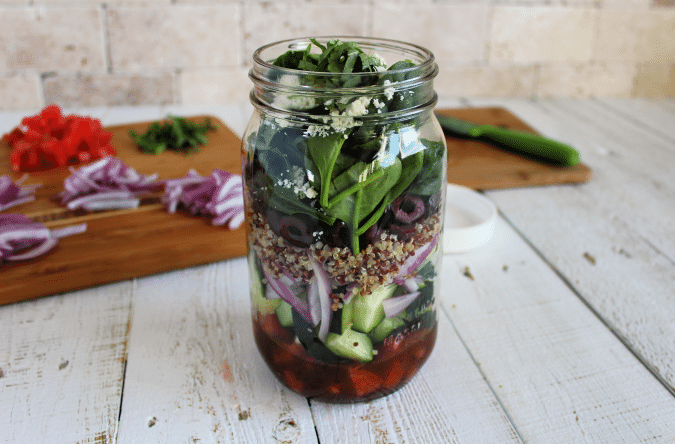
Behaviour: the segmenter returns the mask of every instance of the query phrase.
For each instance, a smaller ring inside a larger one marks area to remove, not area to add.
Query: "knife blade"
[[[559,141],[535,134],[516,130],[502,128],[492,125],[476,124],[437,113],[435,113],[436,117],[445,133],[449,135],[455,135],[466,138],[477,139],[522,155],[530,156],[555,165],[573,166],[580,162],[580,157],[578,151],[572,147]]]

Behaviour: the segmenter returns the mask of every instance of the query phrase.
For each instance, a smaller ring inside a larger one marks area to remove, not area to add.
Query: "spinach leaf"
[[[314,206],[311,199],[301,199],[295,190],[296,184],[293,176],[295,171],[302,171],[306,173],[307,160],[303,154],[307,149],[307,142],[302,131],[296,128],[281,128],[268,120],[261,123],[258,132],[251,140],[255,147],[257,159],[264,171],[266,178],[264,189],[256,190],[258,195],[264,196],[271,207],[286,214],[301,213],[316,217],[325,222],[330,224],[334,223],[335,219],[327,215]]]
[[[273,62],[273,65],[283,68],[298,69],[299,63],[303,60],[304,56],[304,51],[296,50],[289,50],[276,58]]]
[[[378,179],[384,174],[384,170],[380,169],[374,170],[375,164],[368,164],[361,162],[357,162],[349,167],[348,169],[334,179],[330,191],[330,198],[326,207],[330,208],[349,194],[352,194],[366,187],[372,182]]]
[[[331,39],[324,46],[315,39],[310,39],[311,44],[307,46],[305,50],[290,50],[277,57],[273,63],[276,66],[293,69],[298,69],[308,71],[342,73],[348,74],[356,72],[375,72],[384,67],[383,61],[378,57],[366,53],[354,42],[343,42],[337,39]],[[320,54],[311,54],[312,44],[320,49]],[[343,79],[348,83],[354,81],[358,83],[358,79],[350,76]],[[346,84],[342,86],[355,86],[356,84]]]
[[[345,136],[341,133],[335,133],[324,137],[320,136],[310,137],[307,141],[307,153],[318,169],[320,180],[319,201],[322,207],[327,207],[329,196],[333,170],[342,146],[345,140]]]
[[[361,199],[357,203],[355,194],[350,194],[326,210],[328,214],[344,221],[349,225],[353,227],[355,232],[363,229],[361,223],[383,203],[383,199],[398,180],[401,174],[402,168],[401,160],[397,159],[392,165],[378,171],[382,171],[381,176],[360,189],[361,193]],[[355,233],[354,236],[359,235]]]
[[[443,160],[444,153],[445,149],[442,143],[425,139],[419,139],[425,147],[422,170],[411,185],[409,191],[414,194],[427,196],[431,196],[438,192],[443,185],[442,178],[444,177],[442,169],[447,167]]]

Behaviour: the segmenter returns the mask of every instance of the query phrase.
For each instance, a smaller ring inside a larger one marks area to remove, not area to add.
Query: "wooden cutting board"
[[[44,172],[30,173],[24,185],[40,183],[35,202],[12,208],[4,212],[19,212],[54,228],[86,222],[88,226],[85,233],[64,238],[50,252],[33,260],[13,263],[5,262],[0,265],[0,304],[12,302],[193,266],[244,255],[246,251],[246,236],[244,227],[234,230],[212,226],[208,218],[196,217],[183,213],[168,214],[157,198],[144,200],[138,209],[95,213],[69,212],[49,198],[63,189],[63,180],[71,173],[65,167]],[[192,168],[203,176],[209,175],[215,167],[241,175],[241,140],[216,118],[209,117],[218,129],[207,134],[209,141],[199,152],[188,156],[173,152],[165,152],[160,155],[146,154],[136,149],[127,131],[145,132],[151,122],[107,127],[113,134],[112,143],[125,163],[143,174],[159,174],[159,179],[180,178]],[[22,175],[11,172],[7,143],[0,144],[0,175],[10,174],[15,181]],[[207,116],[196,116],[187,120],[202,122]]]
[[[585,182],[591,179],[592,173],[589,167],[581,163],[574,166],[554,166],[521,156],[480,141],[446,136],[448,148],[448,182],[457,184],[480,190]],[[536,133],[532,128],[504,108],[489,107],[487,108],[438,109],[435,112],[479,124],[490,124],[495,126]]]
[[[0,304],[4,304],[183,268],[241,256],[246,253],[246,233],[243,227],[236,230],[212,226],[208,218],[195,217],[184,213],[168,214],[156,198],[144,199],[139,209],[95,213],[69,212],[50,198],[62,190],[63,180],[70,174],[68,169],[61,168],[45,172],[30,173],[25,185],[40,183],[35,202],[12,208],[5,212],[19,212],[54,228],[86,222],[88,227],[85,233],[64,238],[50,252],[33,260],[15,263],[5,262],[0,265]],[[583,165],[556,168],[497,149],[479,142],[447,138],[449,152],[448,173],[450,182],[481,189],[553,184],[585,181],[590,178],[590,170]],[[210,117],[218,130],[208,133],[209,143],[196,154],[188,156],[172,152],[154,155],[138,152],[128,134],[129,130],[144,133],[150,122],[107,127],[113,134],[112,143],[125,163],[143,174],[159,174],[160,179],[183,177],[192,168],[205,177],[215,168],[241,174],[241,140],[216,118]],[[512,114],[502,108],[477,108],[472,109],[441,110],[441,112],[477,123],[487,123],[529,131],[533,130]],[[23,175],[11,171],[7,144],[0,141],[0,175],[9,174],[15,181]],[[202,122],[207,116],[195,116],[187,120]]]

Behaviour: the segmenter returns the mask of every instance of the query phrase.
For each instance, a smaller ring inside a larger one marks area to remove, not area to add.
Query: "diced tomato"
[[[264,332],[274,341],[288,344],[293,344],[295,335],[292,329],[281,326],[275,313],[269,313],[271,314],[259,315],[258,321],[260,324]]]
[[[290,389],[300,393],[302,393],[303,389],[303,381],[296,376],[292,370],[285,370],[280,376],[280,378]]]
[[[70,115],[66,116],[62,115],[60,107],[54,105],[48,105],[38,115],[25,117],[21,120],[21,126],[16,127],[9,133],[3,135],[2,139],[8,142],[13,151],[10,156],[13,170],[18,171],[38,171],[95,160],[104,157],[116,155],[116,151],[110,143],[113,134],[102,128],[99,120],[83,116]]]
[[[394,360],[391,364],[389,371],[383,383],[383,386],[388,389],[395,389],[400,383],[403,378],[406,368],[403,362]]]
[[[369,371],[362,370],[359,368],[349,368],[349,375],[356,397],[362,397],[379,389],[380,378],[375,374]]]

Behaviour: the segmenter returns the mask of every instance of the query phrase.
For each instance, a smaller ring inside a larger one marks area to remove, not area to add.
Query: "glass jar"
[[[410,380],[429,357],[436,339],[436,313],[446,182],[446,148],[443,133],[432,111],[438,99],[432,85],[438,69],[431,51],[405,42],[371,38],[333,38],[287,40],[263,46],[254,53],[250,77],[255,84],[250,97],[255,109],[243,137],[243,178],[249,245],[250,284],[255,342],[267,365],[282,383],[306,397],[337,403],[365,401],[392,393]],[[346,51],[325,63],[335,63],[339,72],[318,72],[283,67],[282,57],[321,62],[322,51],[341,43],[354,42],[362,52]],[[370,72],[350,72],[353,65],[370,66]]]

